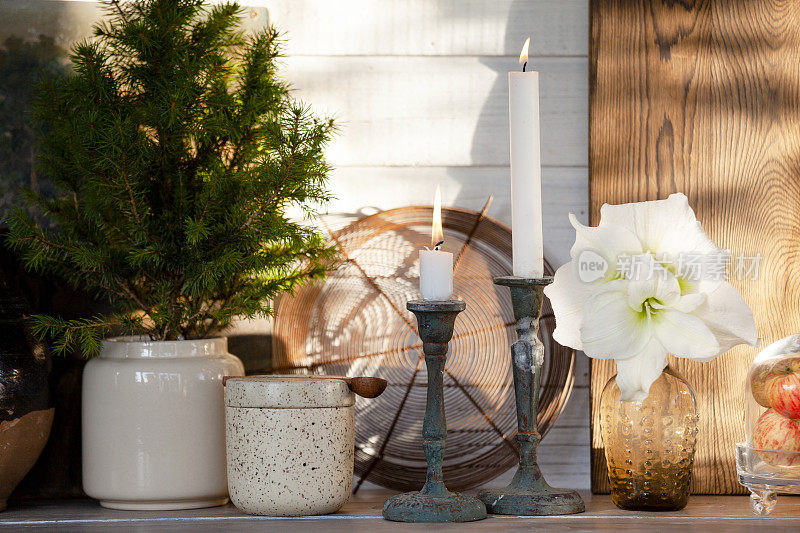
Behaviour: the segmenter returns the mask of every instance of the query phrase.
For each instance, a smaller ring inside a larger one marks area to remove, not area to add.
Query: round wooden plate
[[[418,298],[419,250],[430,245],[431,207],[405,207],[368,216],[331,235],[341,248],[344,263],[322,283],[303,287],[276,302],[273,371],[348,376],[378,376],[390,382],[384,394],[370,401],[359,397],[356,404],[355,471],[359,479],[355,491],[364,480],[397,490],[418,490],[425,481],[426,466],[421,435],[426,399],[426,371],[414,317],[406,308],[406,301]],[[454,298],[464,299],[468,307],[457,319],[445,369],[444,390],[448,430],[444,466],[445,481],[451,490],[480,486],[517,464],[516,419],[509,345],[516,340],[509,290],[494,285],[491,278],[511,274],[511,235],[508,227],[477,212],[443,207],[444,249],[454,253]],[[540,333],[546,349],[538,423],[544,435],[562,411],[572,389],[575,352],[552,341],[554,318],[548,301],[543,310]],[[552,275],[552,269],[546,264],[546,274]]]

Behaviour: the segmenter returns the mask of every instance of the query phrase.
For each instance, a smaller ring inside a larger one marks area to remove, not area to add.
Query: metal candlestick
[[[545,286],[553,281],[553,277],[537,278],[524,278],[508,276],[495,278],[494,284],[510,287],[518,340],[512,346],[512,362],[518,426],[517,440],[520,448],[518,470],[507,488],[479,491],[478,496],[491,514],[516,515],[557,515],[579,513],[585,510],[584,502],[576,491],[551,487],[545,480],[537,463],[537,447],[541,439],[537,426],[540,374],[544,356],[544,346],[537,337]]]
[[[409,301],[406,307],[416,315],[427,368],[427,401],[423,429],[424,448],[427,464],[426,482],[420,491],[404,493],[393,497],[386,501],[383,508],[383,516],[388,520],[406,522],[469,522],[486,518],[486,509],[483,503],[476,498],[448,491],[443,481],[442,468],[447,428],[445,417],[443,389],[443,374],[449,341],[452,337],[456,316],[467,307],[465,302],[453,300],[443,301],[419,301]]]

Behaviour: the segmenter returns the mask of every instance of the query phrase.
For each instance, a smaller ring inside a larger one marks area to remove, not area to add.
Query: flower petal
[[[659,308],[672,305],[678,301],[681,291],[680,285],[674,275],[670,272],[666,270],[658,271],[650,272],[649,279],[634,279],[630,281],[627,288],[629,299],[629,303],[634,310],[638,311],[642,311],[642,303],[649,298],[656,298],[661,304],[654,306]]]
[[[622,226],[633,232],[641,242],[645,251],[649,251],[661,258],[665,255],[675,261],[681,252],[689,252],[703,254],[714,254],[721,251],[707,235],[698,221],[685,195],[676,193],[663,200],[614,205],[605,204],[601,208],[601,226],[606,223]]]
[[[596,284],[586,283],[580,280],[574,269],[574,263],[570,262],[563,265],[556,271],[553,283],[544,288],[544,293],[550,300],[556,319],[556,327],[553,333],[553,337],[559,344],[578,350],[583,350],[580,338],[580,328],[582,321],[584,304],[586,300],[597,287]]]
[[[694,293],[692,294],[686,294],[680,297],[680,298],[672,307],[676,310],[686,313],[690,313],[706,301],[706,295],[701,293]]]
[[[715,336],[707,326],[697,317],[670,308],[666,308],[658,311],[653,321],[653,327],[654,333],[666,350],[676,356],[688,358],[699,361],[709,361],[721,353],[719,344]]]
[[[627,359],[616,361],[617,367],[616,382],[621,391],[621,401],[642,401],[648,396],[651,385],[656,380],[667,365],[667,352],[658,340],[653,337],[644,347],[641,352]]]
[[[604,204],[601,208],[601,225],[610,224],[621,226],[634,233],[639,239],[646,251],[656,252],[663,236],[676,226],[683,226],[697,221],[685,195],[678,193],[670,195],[667,199],[614,205]]]
[[[699,292],[706,294],[706,301],[695,309],[692,314],[701,319],[717,338],[722,353],[739,344],[748,344],[756,347],[758,343],[756,327],[752,311],[736,288],[727,282],[704,281],[699,284]],[[716,286],[713,290],[707,291],[710,286]]]
[[[623,359],[631,357],[640,352],[652,336],[651,327],[647,316],[633,310],[629,304],[625,289],[630,282],[626,280],[616,280],[607,283],[586,300],[584,307],[583,322],[580,329],[581,340],[585,353],[590,357],[602,359],[608,358]]]
[[[637,312],[642,312],[644,301],[654,296],[656,291],[657,278],[654,276],[649,279],[637,280],[629,280],[627,291],[628,295],[628,302],[631,308]]]
[[[699,221],[694,221],[693,223],[679,226],[675,225],[667,232],[663,234],[658,244],[657,253],[661,256],[670,258],[674,261],[677,260],[682,253],[689,253],[699,255],[708,258],[714,258],[719,255],[726,254],[726,251],[718,247],[707,234]]]
[[[665,271],[657,272],[653,275],[657,278],[657,284],[655,296],[664,306],[669,307],[678,302],[681,294],[681,288],[679,282],[672,272],[664,270]]]
[[[624,227],[604,225],[594,227],[582,225],[573,214],[569,213],[570,221],[576,232],[576,239],[571,249],[570,254],[573,262],[578,261],[581,253],[590,250],[602,256],[608,264],[608,268],[602,281],[607,281],[616,277],[618,257],[622,255],[636,255],[642,252],[641,244],[634,234]]]

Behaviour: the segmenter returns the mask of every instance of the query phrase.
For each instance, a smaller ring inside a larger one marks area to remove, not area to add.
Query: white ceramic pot
[[[179,341],[136,341],[125,338],[104,340],[101,356],[88,362],[83,373],[82,417],[83,421],[83,483],[85,492],[106,507],[121,509],[185,509],[221,505],[227,502],[225,449],[223,376],[243,376],[243,366],[239,359],[228,353],[226,338]]]
[[[228,481],[231,500],[239,509],[252,514],[278,516],[292,516],[326,514],[337,511],[348,499],[352,488],[354,460],[354,395],[343,380],[319,377],[283,376],[253,376],[227,380],[225,395]]]

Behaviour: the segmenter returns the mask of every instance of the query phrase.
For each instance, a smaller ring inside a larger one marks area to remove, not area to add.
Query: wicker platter
[[[387,390],[375,400],[357,399],[355,467],[357,491],[364,480],[397,490],[417,490],[424,483],[426,468],[421,435],[426,398],[426,369],[413,315],[404,307],[408,300],[418,298],[418,251],[430,243],[431,206],[399,208],[366,217],[331,235],[342,251],[343,263],[324,283],[304,287],[277,300],[273,352],[273,372],[382,377],[390,381]],[[451,490],[478,487],[517,464],[515,408],[509,346],[516,340],[509,290],[494,285],[491,278],[511,273],[511,235],[508,227],[478,212],[443,207],[444,249],[455,253],[454,297],[466,300],[467,307],[457,320],[445,371],[445,401],[448,430],[444,469],[445,480]],[[542,314],[540,335],[546,350],[538,424],[544,435],[559,416],[571,392],[575,353],[551,340],[555,321],[547,301]],[[553,270],[546,264],[546,275]]]

